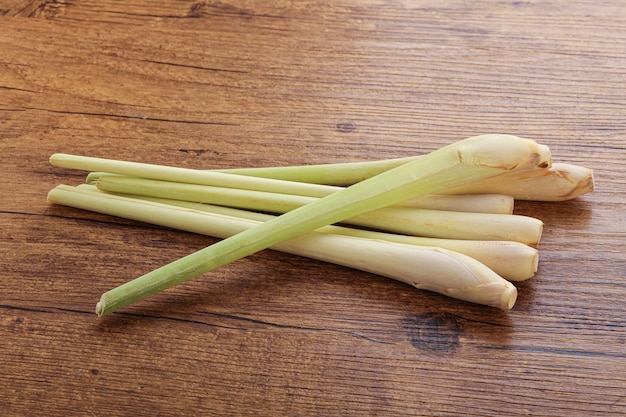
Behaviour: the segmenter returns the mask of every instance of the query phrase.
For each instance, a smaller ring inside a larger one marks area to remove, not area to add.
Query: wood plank
[[[0,282],[0,402],[7,415],[109,415],[448,415],[618,416],[626,414],[625,237],[626,187],[625,141],[626,7],[614,1],[413,1],[259,1],[201,2],[160,0],[53,2],[13,0],[0,2],[0,195],[0,248],[4,277]],[[546,226],[540,249],[540,269],[536,277],[520,285],[517,307],[507,313],[454,300],[368,274],[268,250],[212,272],[101,320],[92,311],[101,292],[211,243],[214,239],[47,204],[45,194],[58,183],[79,184],[83,173],[50,167],[46,159],[56,151],[200,168],[281,165],[365,160],[420,154],[465,137],[486,132],[502,132],[532,137],[550,146],[556,159],[594,168],[598,186],[594,193],[567,203],[518,202],[515,212],[542,218]]]

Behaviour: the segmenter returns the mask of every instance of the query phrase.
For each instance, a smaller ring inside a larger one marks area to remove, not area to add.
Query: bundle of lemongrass
[[[570,164],[553,163],[549,148],[530,140],[508,135],[482,135],[460,141],[423,156],[361,163],[205,171],[61,154],[52,155],[50,161],[55,166],[90,171],[86,183],[75,187],[61,185],[50,191],[48,198],[50,202],[216,237],[223,240],[104,293],[96,307],[97,315],[102,316],[223,265],[270,247],[274,249],[367,271],[463,300],[505,309],[511,309],[517,298],[517,288],[509,281],[523,281],[535,275],[538,263],[537,245],[540,239],[543,223],[538,219],[512,214],[514,199],[549,201],[567,200],[593,190],[593,175],[590,169]]]

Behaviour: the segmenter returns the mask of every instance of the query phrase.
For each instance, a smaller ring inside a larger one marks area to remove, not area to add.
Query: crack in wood
[[[145,116],[122,115],[122,114],[79,111],[65,110],[58,110],[33,107],[25,107],[26,110],[32,110],[41,111],[58,114],[91,116],[98,117],[105,117],[149,121],[186,124],[201,125],[234,126],[238,126],[238,124],[225,122],[217,122],[194,120],[171,119]]]
[[[379,344],[394,344],[391,342],[382,341],[358,333],[353,331],[328,328],[294,325],[277,323],[233,314],[210,312],[202,312],[202,314],[226,319],[269,327],[284,329],[319,332],[329,332],[338,333],[359,338],[371,342]],[[142,316],[157,318],[162,319],[180,321],[212,326],[216,325],[203,321],[163,316],[156,316],[145,314],[139,314]],[[248,327],[230,327],[223,325],[219,327],[226,327],[234,329],[246,330],[250,330]],[[127,315],[138,315],[131,313],[121,313]]]
[[[37,93],[37,91],[26,89],[15,87],[0,85],[0,89],[2,89],[12,91],[20,91],[24,92]]]
[[[176,63],[172,62],[162,61],[144,59],[139,61],[150,63],[161,65],[165,65],[179,67],[184,68],[195,69],[214,72],[221,72],[236,73],[247,74],[248,71],[228,69],[208,67],[193,65]]]

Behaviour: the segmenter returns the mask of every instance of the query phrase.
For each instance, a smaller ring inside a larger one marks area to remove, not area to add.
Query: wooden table
[[[232,0],[219,2],[83,0],[75,2],[0,0],[0,249],[2,265],[0,300],[0,407],[4,416],[302,415],[547,416],[622,416],[626,414],[626,221],[626,4],[618,0],[540,1],[381,0],[295,1]],[[597,191],[566,203],[519,202],[516,211],[545,221],[539,273],[519,287],[518,303],[510,313],[465,303],[362,272],[267,250],[222,268],[99,320],[92,311],[101,292],[216,241],[210,238],[48,204],[46,192],[58,184],[82,183],[84,173],[49,166],[48,156],[61,152],[198,168],[217,168],[361,161],[420,154],[479,133],[508,133],[535,139],[549,146],[557,160],[585,165],[595,170]]]

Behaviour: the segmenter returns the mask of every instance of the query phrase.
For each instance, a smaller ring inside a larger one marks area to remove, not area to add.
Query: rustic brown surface
[[[626,5],[620,1],[476,1],[446,0],[390,1],[143,1],[84,0],[75,2],[0,0],[0,144],[1,156],[0,251],[3,267],[0,294],[0,414],[10,416],[278,415],[613,416],[626,415],[625,211],[626,163]],[[371,275],[294,256],[266,251],[232,264],[103,319],[96,319],[93,306],[102,292],[214,241],[208,238],[46,204],[46,192],[59,183],[79,184],[83,173],[52,168],[46,158],[56,151],[201,168],[298,164],[366,160],[423,153],[464,137],[495,131],[534,138],[550,146],[557,159],[589,166],[596,171],[597,192],[566,204],[519,203],[517,212],[539,217],[546,223],[537,278],[519,285],[518,305],[508,313],[460,302]]]

